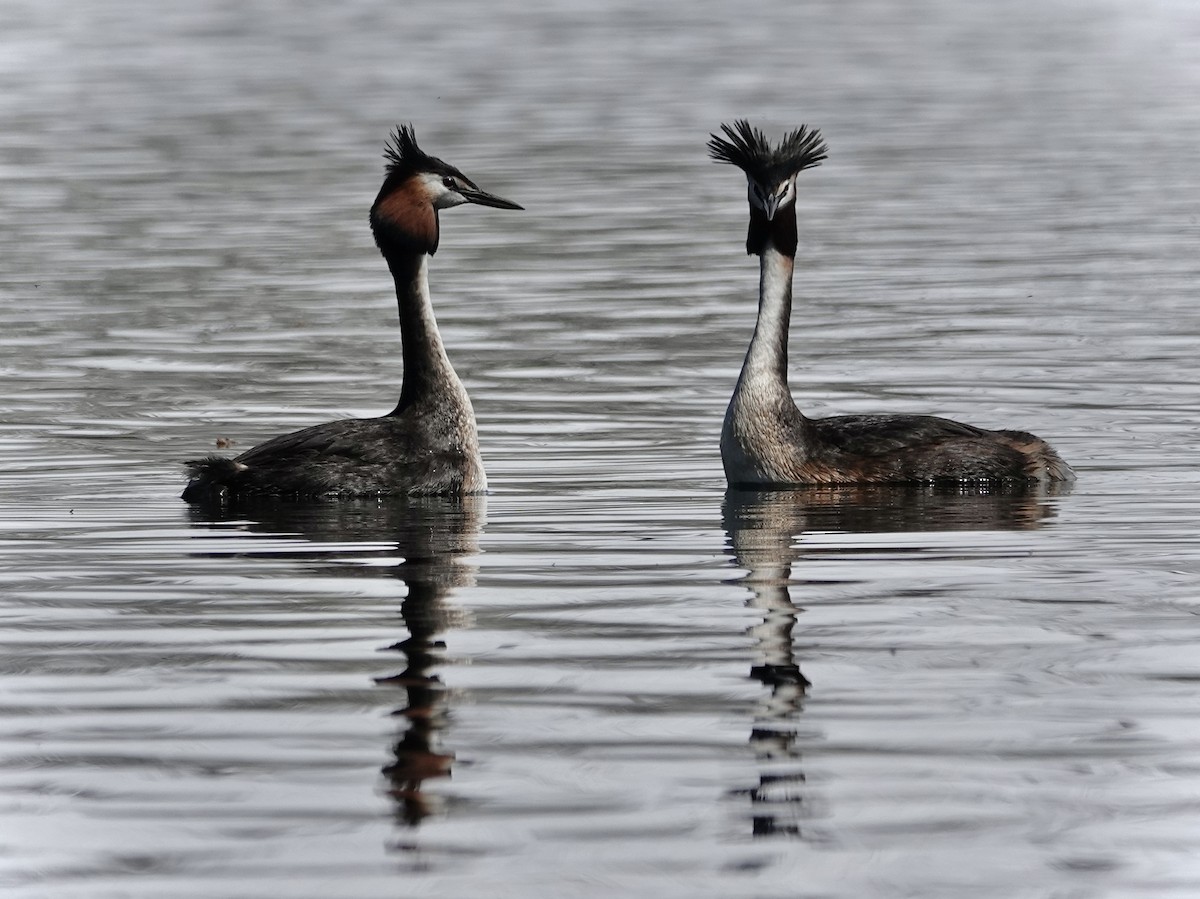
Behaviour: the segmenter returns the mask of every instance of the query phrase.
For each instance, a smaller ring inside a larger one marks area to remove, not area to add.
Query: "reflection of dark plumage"
[[[455,754],[442,745],[449,720],[449,696],[437,672],[444,661],[444,636],[467,622],[466,612],[451,601],[456,590],[474,584],[479,535],[486,509],[485,496],[421,496],[296,502],[272,497],[240,497],[233,501],[191,505],[187,511],[197,526],[225,530],[234,522],[238,529],[270,536],[296,535],[299,539],[290,558],[313,563],[308,573],[320,577],[396,578],[406,636],[387,649],[403,656],[403,669],[375,680],[381,688],[395,690],[400,705],[393,713],[404,725],[390,744],[388,761],[383,767],[386,793],[394,800],[396,821],[413,827],[442,807],[438,794],[426,788],[429,780],[450,776]],[[368,559],[395,564],[361,564]]]
[[[750,213],[747,252],[760,257],[760,292],[757,325],[723,424],[721,450],[728,483],[744,487],[922,482],[1047,482],[1075,480],[1070,468],[1047,443],[1028,432],[984,429],[942,418],[919,415],[857,415],[810,420],[797,409],[787,383],[787,348],[792,299],[792,276],[798,240],[795,206],[797,174],[826,158],[826,147],[817,131],[801,126],[772,149],[762,132],[743,121],[722,127],[725,137],[712,136],[709,147],[713,159],[740,167],[747,176]]]
[[[519,205],[483,191],[458,169],[419,150],[411,127],[398,127],[386,152],[387,175],[370,213],[371,229],[395,281],[400,317],[404,371],[400,400],[392,412],[377,418],[343,420],[314,426],[269,440],[232,459],[214,456],[187,463],[192,477],[182,496],[189,503],[238,495],[343,496],[397,494],[458,494],[482,492],[486,487],[472,403],[446,355],[431,305],[427,280],[427,260],[438,248],[440,210],[468,203],[517,210]]]
[[[786,490],[727,490],[723,506],[723,522],[735,564],[747,571],[739,583],[751,593],[747,605],[762,617],[751,629],[754,659],[749,673],[764,686],[754,716],[749,741],[760,766],[758,782],[733,792],[749,799],[754,836],[804,836],[802,824],[812,816],[813,794],[802,768],[804,740],[800,738],[799,719],[811,683],[801,671],[793,636],[803,609],[793,603],[793,586],[805,595],[821,595],[824,582],[811,580],[802,572],[806,557],[819,557],[822,552],[845,553],[845,543],[806,546],[805,532],[840,533],[909,533],[935,531],[1020,530],[1037,528],[1054,510],[1043,496],[1067,491],[1064,485],[1049,485],[1043,491],[1015,481],[988,491],[966,485],[895,484],[809,487]],[[908,541],[896,542],[897,551],[913,551]],[[793,567],[800,566],[799,576],[793,579]],[[872,553],[883,544],[873,541]]]

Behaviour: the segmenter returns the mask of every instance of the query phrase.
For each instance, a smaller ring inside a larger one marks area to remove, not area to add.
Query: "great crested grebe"
[[[755,330],[724,420],[721,441],[722,460],[729,486],[750,488],[813,485],[937,482],[1029,482],[1074,481],[1073,471],[1046,442],[1027,432],[983,429],[939,417],[916,415],[852,415],[810,420],[797,409],[787,382],[787,352],[794,260],[798,242],[795,206],[797,174],[825,160],[827,148],[818,131],[801,125],[772,149],[764,134],[742,119],[731,126],[721,125],[724,137],[713,135],[707,146],[714,161],[735,165],[747,175],[750,214],[746,253],[760,256],[759,308]]]
[[[429,298],[427,262],[439,246],[439,210],[469,203],[505,209],[523,209],[517,204],[484,191],[453,166],[420,150],[411,125],[397,127],[385,151],[386,177],[370,211],[370,222],[376,243],[393,274],[398,299],[403,363],[402,389],[395,409],[382,417],[342,420],[314,426],[269,440],[232,459],[214,456],[186,463],[192,477],[181,497],[190,502],[251,495],[324,496],[467,494],[486,490],[473,407],[445,352]]]

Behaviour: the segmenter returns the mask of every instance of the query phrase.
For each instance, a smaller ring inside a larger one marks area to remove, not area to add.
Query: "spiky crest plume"
[[[384,156],[387,161],[386,170],[389,176],[396,175],[409,175],[419,171],[453,176],[461,179],[469,185],[474,185],[464,174],[455,167],[422,151],[417,144],[412,124],[405,124],[396,126],[385,147]]]
[[[803,170],[817,166],[827,157],[827,147],[818,130],[804,125],[786,134],[778,146],[772,149],[764,133],[760,130],[751,126],[747,120],[739,119],[732,127],[726,124],[720,126],[727,138],[710,135],[708,146],[711,158],[720,163],[732,164],[743,170],[752,180],[772,187],[787,178]]]

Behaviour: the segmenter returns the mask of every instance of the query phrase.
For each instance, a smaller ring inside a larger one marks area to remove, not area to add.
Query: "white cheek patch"
[[[796,195],[794,178],[789,178],[774,186],[772,190],[767,190],[759,186],[753,181],[748,179],[748,201],[754,207],[760,210],[766,211],[770,208],[779,209],[794,201]]]
[[[421,182],[430,203],[437,209],[446,209],[469,202],[460,194],[444,185],[441,176],[429,173],[421,174]]]
[[[436,209],[446,209],[470,202],[460,194],[455,191],[449,189],[443,188],[442,195],[433,201]]]

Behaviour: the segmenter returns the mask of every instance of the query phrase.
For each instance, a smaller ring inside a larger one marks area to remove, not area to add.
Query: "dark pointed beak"
[[[474,204],[504,209],[522,210],[524,207],[498,196],[476,188],[459,188],[458,192],[469,202]]]

